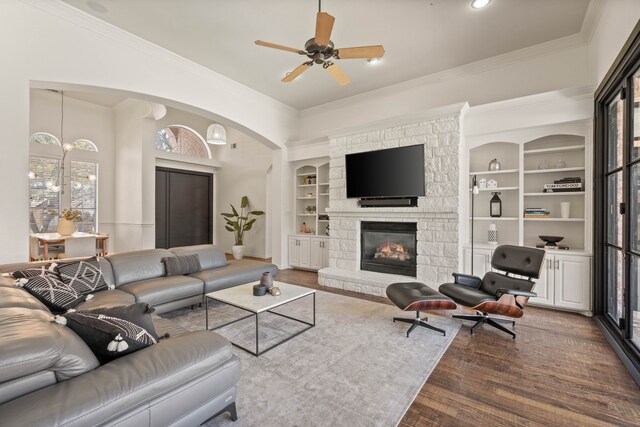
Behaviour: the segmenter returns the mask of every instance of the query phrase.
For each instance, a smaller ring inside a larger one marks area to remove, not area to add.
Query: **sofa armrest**
[[[239,360],[233,355],[230,342],[218,334],[208,331],[200,331],[163,340],[152,346],[122,357],[84,374],[29,394],[0,406],[3,424],[14,425],[47,426],[54,425],[77,426],[103,424],[115,419],[201,377],[225,370],[224,381],[211,381],[211,397],[232,387],[237,383],[240,373]]]
[[[482,283],[482,279],[476,276],[458,273],[452,273],[456,284],[458,284],[478,289]]]

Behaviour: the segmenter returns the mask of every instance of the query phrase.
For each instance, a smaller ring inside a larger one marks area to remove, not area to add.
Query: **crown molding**
[[[259,97],[266,101],[287,109],[296,115],[298,110],[269,96],[210,69],[140,37],[126,31],[114,25],[93,16],[60,0],[19,0],[20,2],[62,19],[74,25],[81,27],[86,30],[109,39],[114,42],[142,52],[168,64],[174,65],[182,68],[186,71],[207,78],[221,80]]]
[[[586,43],[590,43],[592,39],[598,24],[604,8],[606,0],[590,0],[582,25],[580,33],[581,33]]]

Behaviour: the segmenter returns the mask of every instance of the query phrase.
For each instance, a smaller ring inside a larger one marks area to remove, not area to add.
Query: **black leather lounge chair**
[[[507,245],[503,245],[495,248],[491,262],[492,267],[500,272],[487,272],[482,279],[476,276],[454,273],[455,283],[447,283],[440,286],[439,291],[453,300],[458,304],[476,309],[477,315],[453,315],[453,317],[477,322],[471,327],[471,335],[479,327],[485,323],[509,334],[515,339],[517,334],[501,324],[510,322],[515,327],[515,320],[488,317],[489,313],[518,319],[524,315],[523,310],[529,298],[537,296],[532,290],[535,285],[534,279],[539,278],[545,254],[545,250]]]

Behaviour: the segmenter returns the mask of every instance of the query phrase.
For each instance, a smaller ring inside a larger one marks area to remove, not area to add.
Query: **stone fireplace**
[[[361,226],[360,266],[361,270],[416,277],[417,237],[416,239],[417,224],[406,222],[380,222],[362,221]]]
[[[420,115],[375,125],[363,130],[349,132],[330,138],[329,204],[330,230],[329,267],[319,270],[319,283],[324,286],[383,296],[388,285],[395,282],[420,281],[436,289],[440,284],[449,281],[453,272],[459,271],[460,247],[460,195],[467,193],[467,177],[460,174],[461,156],[461,120],[467,104],[436,109]],[[345,154],[412,145],[423,144],[425,163],[425,197],[418,197],[418,207],[386,207],[364,208],[358,206],[357,199],[346,199]],[[360,233],[372,223],[408,224],[415,229],[415,243],[395,242],[374,236],[367,241]],[[379,271],[389,266],[405,265],[409,270]]]

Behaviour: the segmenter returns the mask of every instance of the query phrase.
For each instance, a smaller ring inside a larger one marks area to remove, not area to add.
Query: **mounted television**
[[[410,146],[346,155],[346,189],[348,198],[385,198],[416,197],[425,195],[424,150],[423,145]]]

